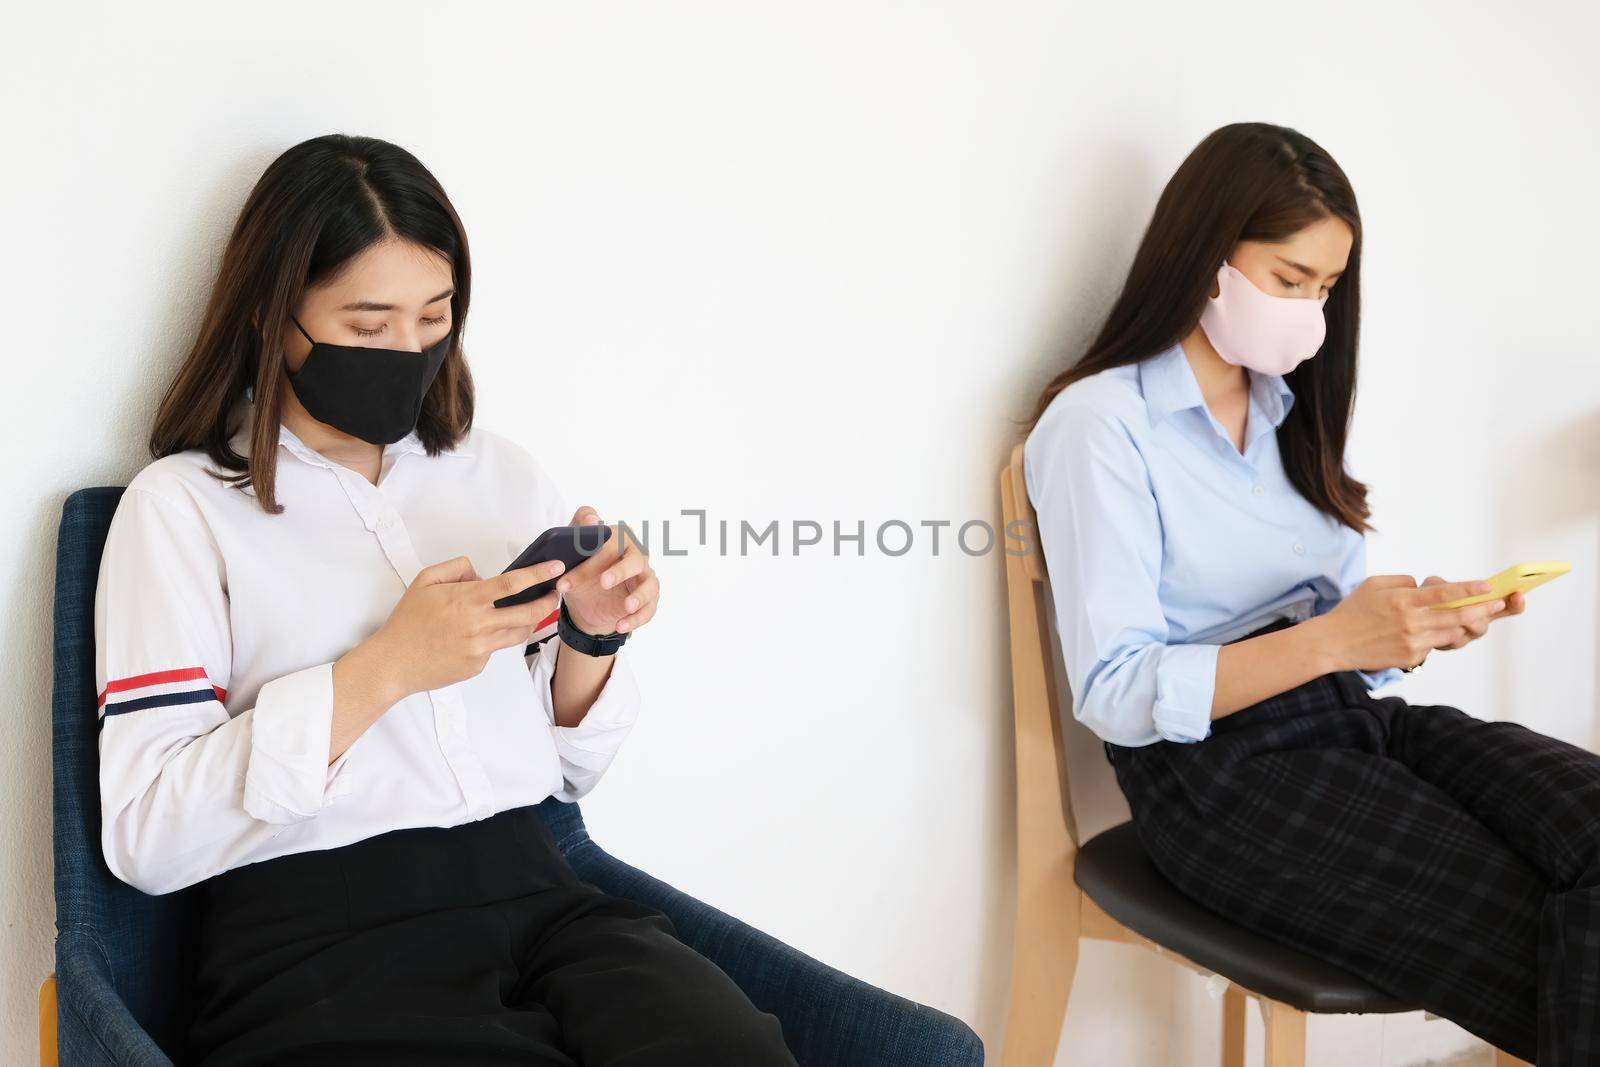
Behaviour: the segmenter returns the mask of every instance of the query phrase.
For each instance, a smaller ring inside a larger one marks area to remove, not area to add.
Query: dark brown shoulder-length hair
[[[154,459],[198,447],[230,475],[209,472],[234,488],[252,487],[262,509],[276,515],[284,509],[275,499],[275,478],[283,388],[287,383],[283,343],[292,316],[306,290],[337,278],[353,258],[378,241],[399,238],[446,255],[454,265],[450,349],[424,399],[416,430],[430,457],[455,446],[472,426],[475,388],[465,362],[461,337],[468,313],[471,277],[467,237],[458,215],[439,182],[415,156],[399,146],[371,137],[328,133],[290,147],[268,166],[242,206],[227,245],[193,346],[158,407],[148,447]],[[250,387],[257,412],[247,458],[231,449],[229,420]]]
[[[1219,268],[1239,241],[1277,242],[1330,215],[1345,221],[1354,235],[1346,269],[1323,306],[1327,330],[1320,350],[1284,376],[1296,399],[1276,436],[1288,481],[1315,507],[1360,533],[1371,528],[1366,486],[1346,473],[1344,456],[1356,385],[1362,229],[1354,192],[1342,169],[1322,147],[1292,128],[1254,122],[1224,125],[1206,136],[1181,164],[1161,194],[1120,293],[1086,355],[1046,385],[1025,428],[1030,432],[1053,398],[1073,381],[1109,368],[1130,364],[1166,351],[1195,329]]]

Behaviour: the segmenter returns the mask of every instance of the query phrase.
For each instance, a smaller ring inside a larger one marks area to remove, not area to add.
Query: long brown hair
[[[424,399],[416,430],[430,457],[455,446],[472,426],[475,389],[464,359],[461,338],[469,306],[471,273],[467,240],[461,221],[438,181],[413,154],[395,145],[372,137],[327,134],[292,146],[269,165],[243,204],[230,237],[193,346],[158,407],[149,444],[154,459],[197,447],[233,476],[209,472],[234,488],[252,487],[263,510],[276,515],[284,509],[275,499],[275,476],[285,371],[283,351],[288,321],[306,290],[336,277],[353,258],[378,241],[397,238],[443,253],[454,265],[450,349]],[[247,460],[230,447],[232,413],[251,387],[257,412]]]
[[[1296,398],[1276,437],[1288,481],[1314,506],[1360,533],[1370,529],[1367,487],[1345,471],[1344,456],[1356,385],[1362,229],[1354,193],[1342,169],[1319,145],[1294,129],[1263,123],[1234,123],[1213,131],[1192,150],[1163,189],[1119,296],[1085,356],[1047,383],[1026,426],[1030,432],[1053,398],[1073,381],[1106,369],[1131,364],[1166,351],[1195,329],[1219,268],[1240,241],[1278,242],[1320,219],[1337,216],[1351,228],[1353,241],[1344,273],[1324,304],[1326,335],[1319,352],[1283,376]]]

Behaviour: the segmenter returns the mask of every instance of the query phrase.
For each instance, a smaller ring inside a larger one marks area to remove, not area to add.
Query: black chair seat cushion
[[[1337,967],[1237,925],[1183,893],[1155,868],[1137,837],[1131,820],[1102,832],[1081,846],[1075,866],[1075,882],[1107,913],[1137,933],[1252,992],[1313,1013],[1387,1013],[1416,1010],[1418,1006],[1401,1002]]]

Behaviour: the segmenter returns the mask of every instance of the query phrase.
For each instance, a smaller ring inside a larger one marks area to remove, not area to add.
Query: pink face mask
[[[1327,295],[1314,300],[1271,295],[1263,291],[1225,260],[1218,272],[1219,296],[1208,299],[1199,322],[1216,351],[1225,361],[1271,375],[1283,375],[1319,350],[1326,334],[1323,310]]]

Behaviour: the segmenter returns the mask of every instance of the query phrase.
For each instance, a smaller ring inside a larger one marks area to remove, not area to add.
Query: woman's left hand
[[[1525,595],[1518,590],[1507,597],[1504,606],[1498,611],[1486,617],[1481,624],[1463,626],[1460,637],[1453,642],[1435,646],[1439,649],[1458,649],[1484,635],[1490,622],[1508,616],[1521,614],[1525,609]],[[1445,579],[1436,575],[1431,575],[1422,582],[1421,586],[1443,583]]]
[[[597,635],[629,632],[647,623],[655,613],[659,598],[659,582],[646,554],[624,526],[613,527],[613,534],[596,554],[560,576],[556,588],[562,595],[573,624],[586,633]],[[594,508],[583,505],[573,516],[572,525],[598,525],[601,519]]]

